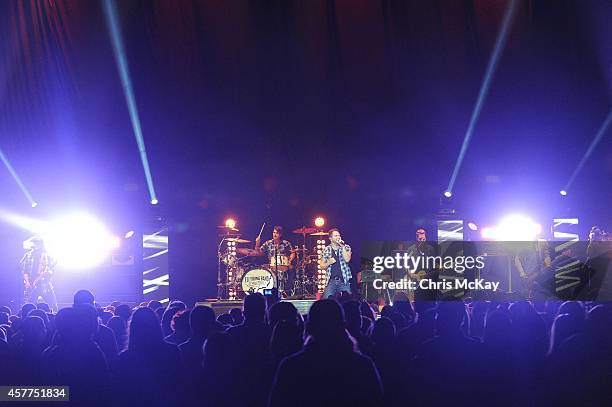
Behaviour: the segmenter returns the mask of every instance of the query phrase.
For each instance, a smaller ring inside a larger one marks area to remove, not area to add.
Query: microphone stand
[[[223,296],[223,288],[224,284],[221,283],[221,247],[225,240],[227,236],[224,236],[218,246],[218,260],[217,281],[217,285],[218,289],[217,294],[217,300],[221,300]]]
[[[301,258],[298,250],[296,253],[296,266],[294,275],[293,292],[293,297],[304,298],[306,294],[305,291],[306,266],[305,262],[306,258],[306,235],[305,230],[306,228],[303,224],[302,229],[302,233],[303,241]]]
[[[279,297],[282,297],[282,292],[284,289],[284,282],[282,285],[282,291],[281,288],[281,283],[282,279],[280,277],[278,270],[278,266],[280,255],[279,256],[280,239],[279,242],[274,248],[275,266],[275,270],[277,281],[278,288],[279,292]]]
[[[26,292],[28,291],[25,287],[24,266],[24,262],[33,251],[33,249],[28,249],[21,259],[18,264],[21,275],[21,283],[22,289],[19,296],[19,303],[22,304],[26,302],[28,293]],[[32,271],[33,270],[29,270],[29,274],[31,275]]]

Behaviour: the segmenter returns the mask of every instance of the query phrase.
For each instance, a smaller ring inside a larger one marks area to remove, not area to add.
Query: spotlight
[[[453,195],[451,191],[447,190],[448,191],[445,191],[443,195],[447,198],[451,198],[452,196]]]
[[[478,225],[473,222],[468,222],[467,226],[468,226],[469,229],[473,231],[477,231],[478,229]]]
[[[131,230],[127,232],[124,236],[125,239],[128,239],[132,237],[135,233],[133,230]]]
[[[120,238],[116,236],[112,236],[114,237],[111,237],[109,243],[110,243],[109,246],[111,249],[118,249],[120,246]]]
[[[325,219],[322,217],[316,217],[314,221],[315,226],[319,228],[323,227],[325,224]]]
[[[235,228],[236,224],[236,221],[232,218],[227,218],[225,222],[225,226],[230,229],[231,229]]]
[[[153,205],[157,205],[159,201],[155,198],[154,198],[152,199],[151,200],[151,204]]]
[[[48,223],[41,235],[49,252],[58,262],[61,267],[68,269],[85,269],[93,267],[103,262],[113,249],[119,247],[119,238],[111,235],[105,226],[98,220],[86,214],[77,213],[61,217]]]
[[[565,196],[567,195],[567,191],[565,189],[561,189],[563,190],[560,190],[560,194],[561,196]]]
[[[537,235],[541,233],[542,229],[541,225],[535,222],[528,217],[518,214],[513,214],[505,217],[494,227],[483,228],[481,234],[484,239],[490,239],[500,241],[533,241],[537,239]]]
[[[495,234],[495,229],[492,227],[484,227],[486,228],[482,228],[481,233],[482,238],[488,240],[495,239],[496,235]]]
[[[31,205],[32,208],[36,208],[38,205],[38,203],[36,202],[32,202]]]

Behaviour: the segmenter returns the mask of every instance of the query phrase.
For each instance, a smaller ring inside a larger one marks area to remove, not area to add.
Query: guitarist
[[[408,249],[415,256],[431,257],[435,255],[435,251],[433,247],[427,243],[427,239],[426,230],[421,227],[416,230],[416,243]],[[437,294],[437,290],[429,289],[421,289],[419,286],[414,293],[414,301],[436,301]],[[434,281],[438,280],[439,271],[435,270],[421,270],[411,276],[413,280],[419,281],[423,279],[429,279]]]
[[[535,281],[540,275],[542,271],[551,265],[551,261],[547,246],[543,243],[537,242],[526,242],[524,247],[518,246],[522,249],[514,256],[514,267],[519,278],[517,291],[526,299],[533,299]]]
[[[48,253],[45,248],[43,239],[35,237],[30,240],[32,244],[31,249],[25,254],[20,263],[23,276],[24,290],[24,302],[37,303],[39,297],[42,297],[44,301],[48,304],[53,311],[57,312],[57,303],[56,298],[51,280],[56,262]]]

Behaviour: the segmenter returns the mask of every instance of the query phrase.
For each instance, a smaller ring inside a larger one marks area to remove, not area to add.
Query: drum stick
[[[266,224],[266,223],[265,221],[262,225],[261,229],[258,236],[260,238]]]

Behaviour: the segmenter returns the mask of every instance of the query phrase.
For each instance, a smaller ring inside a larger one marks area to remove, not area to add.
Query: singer
[[[346,292],[351,293],[350,285],[351,271],[349,265],[351,257],[351,247],[342,240],[339,230],[334,228],[329,230],[328,233],[330,244],[324,248],[321,259],[319,264],[322,268],[326,268],[327,272],[327,284],[322,298],[328,298],[331,296],[335,296],[341,292]]]

